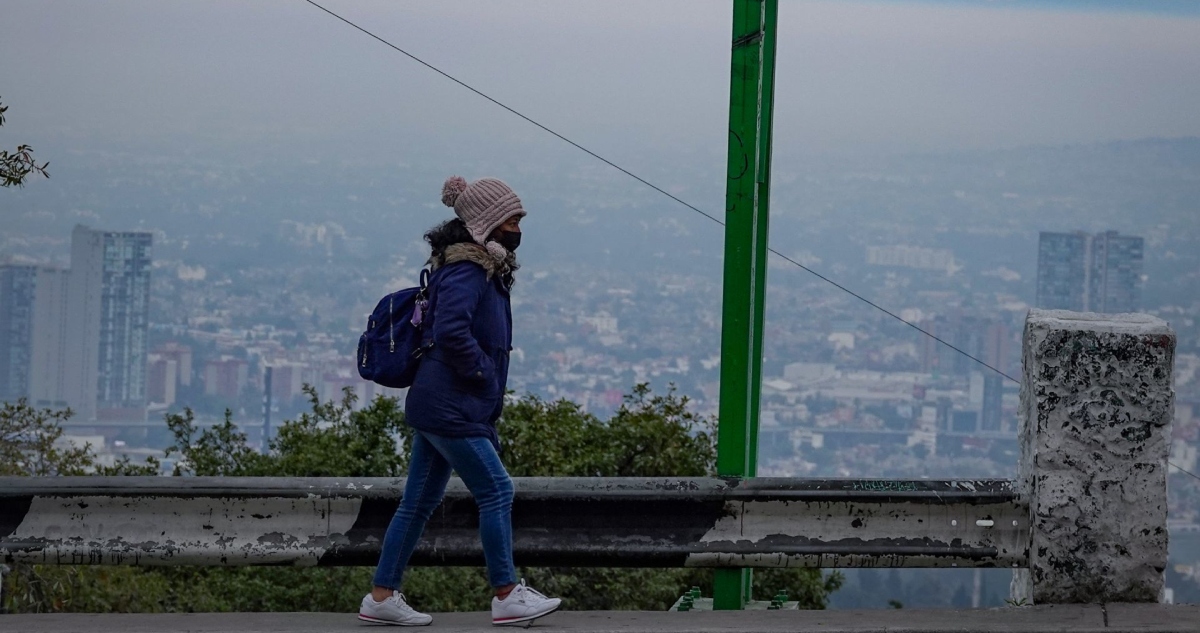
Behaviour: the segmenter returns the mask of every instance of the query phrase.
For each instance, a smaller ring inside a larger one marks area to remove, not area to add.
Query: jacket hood
[[[440,256],[431,257],[429,261],[432,272],[446,265],[462,261],[467,261],[480,265],[486,272],[489,280],[498,274],[506,275],[514,271],[518,268],[515,256],[512,252],[505,251],[505,255],[499,256],[491,251],[474,243],[464,242],[447,246]]]

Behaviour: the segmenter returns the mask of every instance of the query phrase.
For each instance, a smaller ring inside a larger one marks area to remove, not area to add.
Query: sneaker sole
[[[518,618],[503,619],[499,620],[493,619],[492,625],[496,626],[507,626],[529,622],[533,621],[540,618],[545,617],[557,611],[561,608],[561,604],[544,613],[531,616],[526,616]]]
[[[407,622],[409,623],[390,620],[386,620],[364,615],[360,613],[357,618],[368,623],[387,625],[400,626],[428,626],[433,621],[423,623]]]

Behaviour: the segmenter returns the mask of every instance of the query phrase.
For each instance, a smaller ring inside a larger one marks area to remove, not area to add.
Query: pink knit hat
[[[519,198],[507,184],[497,178],[481,178],[469,184],[461,176],[452,176],[445,181],[442,192],[442,201],[446,206],[453,207],[458,218],[463,221],[474,240],[484,246],[488,236],[498,227],[513,217],[526,215]]]

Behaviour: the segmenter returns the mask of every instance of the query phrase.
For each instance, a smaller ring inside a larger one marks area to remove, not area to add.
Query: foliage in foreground
[[[48,178],[48,162],[38,165],[33,156],[33,147],[23,144],[17,147],[14,151],[0,150],[0,187],[22,187],[30,174],[39,174]],[[4,125],[7,108],[0,102],[0,128]]]
[[[145,464],[133,464],[126,457],[110,466],[99,464],[90,445],[76,446],[63,440],[64,432],[60,425],[72,416],[72,410],[38,409],[28,404],[25,398],[14,403],[6,402],[0,403],[0,476],[63,476],[93,474],[108,476],[131,475],[154,475],[159,473],[159,461],[153,458],[148,459]]]
[[[18,565],[5,580],[5,608],[18,612],[353,611],[371,584],[372,568],[63,567]],[[639,384],[613,417],[602,421],[569,401],[526,396],[506,407],[501,433],[503,458],[512,476],[703,476],[715,471],[715,430],[713,421],[689,412],[688,399],[675,393],[657,394]],[[323,402],[308,388],[312,411],[282,425],[266,456],[250,448],[227,412],[224,423],[200,431],[190,411],[166,417],[175,441],[166,454],[178,456],[175,475],[236,476],[401,476],[406,472],[411,431],[403,422],[403,414],[395,399],[378,398],[356,412],[354,396],[348,391],[340,402]],[[707,595],[712,589],[712,571],[688,569],[523,568],[519,573],[541,591],[563,597],[568,609],[665,610],[687,587],[700,586]],[[0,435],[0,450],[6,464],[10,454],[28,455],[19,463],[40,466],[6,474],[74,474],[97,470],[89,450],[55,453],[43,437],[62,435],[57,425],[70,413],[7,407],[0,414],[0,431],[14,427],[34,429],[39,441],[10,442],[10,434]],[[412,568],[406,576],[404,591],[413,604],[432,612],[488,609],[490,594],[482,568]],[[824,608],[829,594],[841,586],[842,576],[809,569],[782,569],[755,572],[755,598],[768,599],[781,589],[808,608]],[[146,474],[147,470],[127,463],[98,471],[107,474]]]

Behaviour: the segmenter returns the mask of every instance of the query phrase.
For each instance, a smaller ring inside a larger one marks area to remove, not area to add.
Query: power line
[[[808,272],[895,319],[987,368],[1015,383],[1020,384],[1018,380],[998,369],[927,331],[832,280],[790,258],[773,248],[768,247],[768,251]]]
[[[401,48],[379,36],[344,18],[311,0],[304,0],[309,4],[325,12],[369,36],[390,48],[445,78],[469,90],[513,114],[519,116],[525,121],[552,135],[601,162],[650,188],[683,205],[718,224],[724,227],[725,223],[670,194],[660,187],[614,162],[558,133],[514,109],[507,106],[448,73],[413,54]]]
[[[716,217],[681,199],[628,170],[475,88],[342,16],[311,0],[304,0],[309,4],[411,59],[546,132],[634,179],[723,227],[725,223]],[[769,252],[826,282],[949,348],[1015,383],[1020,383],[1017,379],[886,309],[789,257],[774,248],[768,247]]]
[[[1198,475],[1182,468],[1168,461],[1168,465],[1183,473],[1184,473],[1200,481],[1200,475]]]

